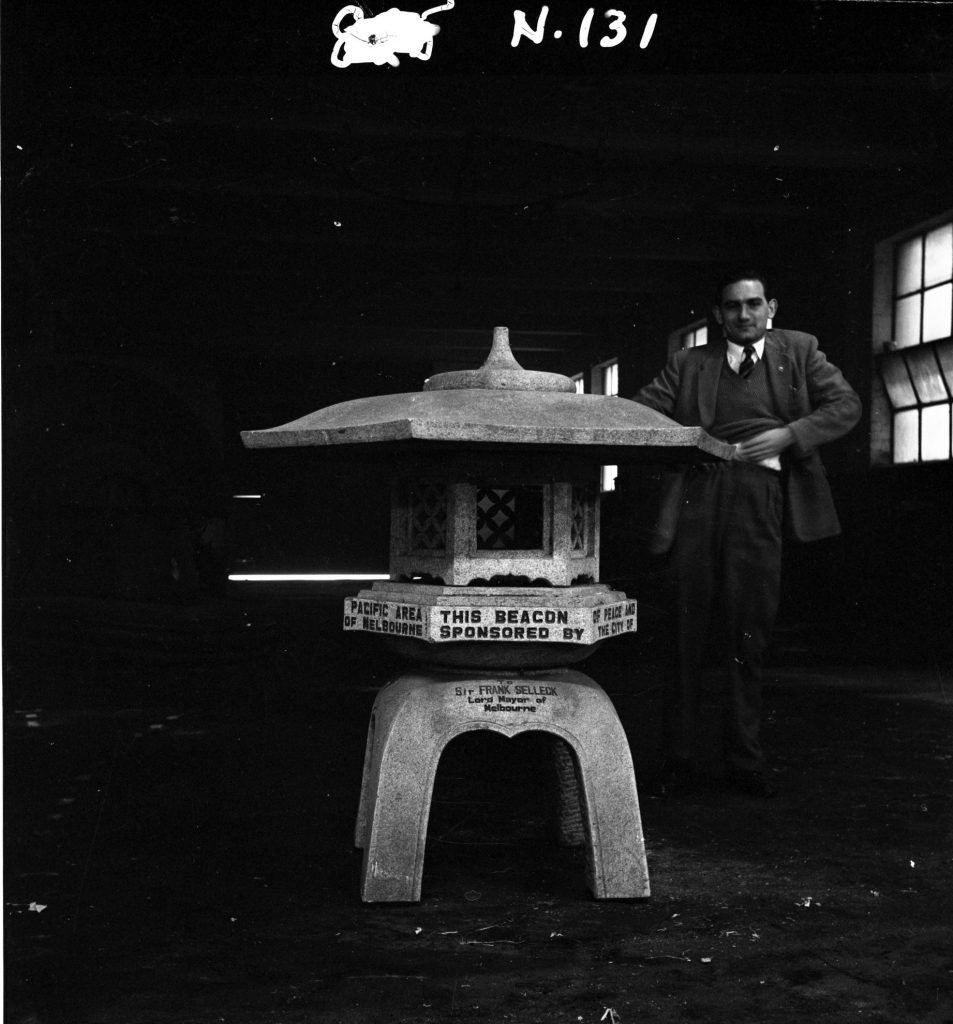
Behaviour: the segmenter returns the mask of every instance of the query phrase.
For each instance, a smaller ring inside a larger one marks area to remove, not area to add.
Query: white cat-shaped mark
[[[430,60],[434,37],[440,29],[426,20],[429,15],[454,8],[455,0],[447,0],[444,4],[427,10],[422,15],[393,8],[367,19],[362,9],[354,4],[343,7],[332,22],[332,30],[337,40],[332,51],[331,61],[335,66],[344,67],[358,63],[389,64],[395,67],[399,65],[398,52],[422,60]],[[342,25],[349,15],[354,21],[342,30]]]

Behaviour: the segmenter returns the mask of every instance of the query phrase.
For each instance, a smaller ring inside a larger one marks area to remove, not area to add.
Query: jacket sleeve
[[[681,360],[679,352],[675,352],[669,359],[666,365],[654,380],[642,388],[634,397],[633,401],[647,406],[670,417],[674,418],[679,395]]]
[[[819,445],[841,437],[856,425],[861,415],[861,403],[859,397],[843,376],[838,368],[828,361],[818,347],[817,338],[809,336],[805,367],[805,379],[811,411],[788,424],[796,439],[791,452],[796,456],[805,457]]]

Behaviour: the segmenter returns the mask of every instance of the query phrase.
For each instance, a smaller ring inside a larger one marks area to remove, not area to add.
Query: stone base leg
[[[587,851],[587,882],[597,899],[647,897],[650,892],[634,771],[626,737],[610,699],[596,682],[574,669],[533,672],[486,674],[475,672],[412,672],[401,676],[377,694],[369,728],[355,843],[364,850],[362,897],[365,902],[414,902],[420,899],[427,826],[436,770],[442,750],[457,735],[477,729],[489,729],[510,737],[529,730],[547,731],[565,742],[575,756]]]

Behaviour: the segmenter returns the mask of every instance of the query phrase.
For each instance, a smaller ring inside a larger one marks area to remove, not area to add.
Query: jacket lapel
[[[765,342],[764,357],[767,383],[776,409],[779,415],[787,419],[795,418],[791,407],[792,395],[791,388],[793,381],[789,356],[781,339],[768,332]]]
[[[700,424],[704,429],[708,430],[714,421],[719,381],[726,354],[726,345],[722,342],[715,342],[707,346],[705,356],[701,363],[698,384],[698,404]]]

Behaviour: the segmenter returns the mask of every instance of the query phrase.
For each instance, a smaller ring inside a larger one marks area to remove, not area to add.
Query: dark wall
[[[11,594],[68,594],[136,600],[188,601],[218,578],[223,553],[219,526],[227,513],[220,388],[214,368],[176,365],[162,360],[118,359],[79,350],[72,357],[7,349],[4,412],[4,477],[5,581]]]
[[[88,598],[188,603],[221,593],[227,570],[293,572],[386,570],[389,492],[385,474],[375,467],[321,458],[314,451],[252,452],[241,446],[240,431],[278,425],[335,402],[370,394],[419,389],[427,372],[414,363],[350,363],[340,368],[281,356],[231,361],[196,358],[195,352],[155,349],[126,356],[76,348],[73,356],[37,354],[34,345],[7,348],[4,414],[5,580],[9,596],[60,594]],[[234,497],[251,494],[263,495],[260,501]]]

